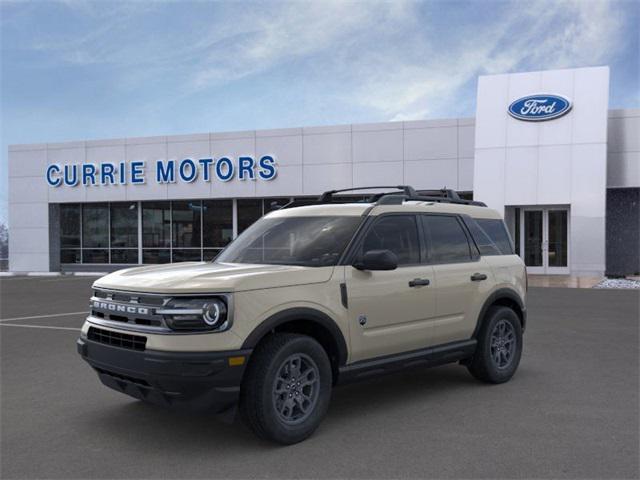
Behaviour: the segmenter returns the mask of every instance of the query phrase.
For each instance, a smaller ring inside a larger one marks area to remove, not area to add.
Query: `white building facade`
[[[9,146],[10,271],[108,270],[138,264],[210,259],[262,214],[294,198],[305,202],[327,190],[372,185],[412,185],[416,190],[450,188],[481,201],[504,214],[518,252],[525,260],[531,273],[568,273],[576,275],[630,275],[640,271],[638,238],[640,177],[640,110],[609,110],[609,68],[601,67],[479,77],[476,118],[380,123],[57,143]]]

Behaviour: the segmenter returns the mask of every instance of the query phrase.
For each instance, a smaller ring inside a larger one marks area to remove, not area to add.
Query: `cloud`
[[[456,115],[451,106],[462,88],[481,74],[501,73],[519,70],[542,70],[601,64],[624,44],[624,19],[621,12],[613,2],[589,2],[576,0],[571,2],[518,2],[510,6],[491,23],[458,29],[454,36],[465,40],[450,39],[446,55],[435,55],[420,62],[397,55],[388,55],[385,70],[392,73],[382,78],[375,76],[356,93],[357,102],[381,111],[391,120],[410,120],[429,116]],[[429,51],[430,38],[416,38],[416,42],[422,42],[425,51]],[[372,58],[367,58],[361,66],[363,77]]]
[[[354,108],[371,110],[376,118],[400,120],[459,114],[451,105],[458,103],[461,91],[480,74],[601,64],[624,44],[624,17],[618,3],[611,1],[542,1],[486,4],[478,2],[466,4],[437,2],[429,4],[408,1],[378,2],[348,2],[344,1],[271,3],[192,3],[187,16],[178,4],[154,2],[121,2],[108,4],[76,0],[63,0],[61,5],[78,18],[77,26],[52,33],[43,32],[32,41],[30,48],[47,54],[49,61],[78,67],[105,66],[113,77],[113,87],[132,91],[149,82],[167,81],[178,98],[196,95],[248,78],[279,70],[281,74],[303,79],[315,88],[330,90],[333,97]],[[487,15],[485,5],[491,5]]]

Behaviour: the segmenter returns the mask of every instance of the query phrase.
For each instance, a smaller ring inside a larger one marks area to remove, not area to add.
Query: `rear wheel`
[[[240,401],[240,407],[243,418],[250,428],[262,438],[284,444],[296,443],[309,437],[319,425],[328,408],[332,383],[332,372],[328,356],[320,344],[310,337],[297,334],[284,333],[272,335],[261,343],[253,354],[243,383]]]
[[[477,338],[478,345],[475,353],[468,366],[468,370],[476,378],[487,383],[503,383],[511,379],[518,367],[520,361],[523,345],[521,324],[518,315],[511,309],[507,307],[496,306],[489,309]]]

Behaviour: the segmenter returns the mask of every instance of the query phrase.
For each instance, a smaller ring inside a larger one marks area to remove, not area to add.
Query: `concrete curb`
[[[64,277],[68,276],[87,277],[100,277],[108,274],[108,272],[67,272],[63,273],[59,272],[0,272],[0,277]]]

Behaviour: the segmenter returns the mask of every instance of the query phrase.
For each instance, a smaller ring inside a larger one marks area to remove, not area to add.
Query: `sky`
[[[1,76],[0,222],[7,219],[7,147],[13,144],[337,124],[474,116],[478,75],[602,65],[611,67],[610,108],[638,108],[640,104],[640,1],[482,1],[302,2],[189,2],[147,1],[125,2],[67,0],[61,1],[24,1],[0,0]]]

